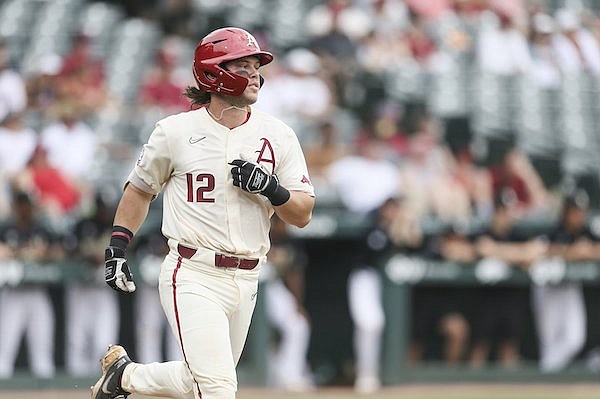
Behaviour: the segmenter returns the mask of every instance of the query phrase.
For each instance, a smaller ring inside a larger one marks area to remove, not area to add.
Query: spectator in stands
[[[177,57],[176,50],[166,42],[156,55],[155,67],[150,70],[145,77],[141,86],[138,104],[145,109],[155,114],[154,118],[158,120],[160,115],[164,115],[181,112],[189,110],[190,106],[183,93],[185,87],[187,82],[182,80],[177,72]],[[158,111],[159,115],[155,115]]]
[[[313,181],[326,177],[328,167],[337,160],[346,155],[346,150],[344,144],[340,142],[338,129],[334,122],[327,120],[319,125],[316,141],[306,142],[305,155],[310,174]]]
[[[38,145],[32,155],[25,169],[21,171],[15,179],[15,184],[18,189],[36,197],[40,212],[48,221],[53,227],[60,230],[66,228],[65,223],[68,223],[67,216],[71,216],[80,201],[80,194],[76,187],[56,168],[49,164],[47,153],[45,149]]]
[[[558,59],[552,44],[552,36],[555,31],[555,21],[550,15],[542,13],[538,13],[531,16],[529,40],[532,62],[530,74],[531,78],[535,80],[541,88],[558,88],[561,82],[561,78]]]
[[[363,140],[355,144],[355,153],[344,156],[331,164],[327,173],[327,179],[335,190],[342,203],[348,210],[364,215],[378,208],[388,198],[398,196],[404,191],[401,182],[401,176],[397,165],[388,158],[390,154],[385,141],[367,131]]]
[[[332,93],[327,83],[321,76],[322,67],[320,58],[310,50],[305,48],[294,48],[286,54],[282,71],[269,79],[261,93],[257,106],[285,120],[301,134],[300,139],[303,140],[302,132],[313,127],[318,123],[329,116],[334,106]]]
[[[10,67],[10,57],[8,45],[4,40],[0,39],[0,122],[10,113],[20,113],[24,111],[27,105],[27,99],[25,83],[21,75]]]
[[[285,224],[275,215],[271,220],[271,240],[272,244],[268,254],[265,272],[271,276],[266,286],[265,299],[266,312],[268,319],[279,335],[279,341],[273,353],[270,373],[273,377],[275,386],[288,391],[300,392],[314,389],[314,382],[307,359],[311,332],[310,316],[304,306],[305,282],[304,275],[308,260],[305,251],[299,242],[291,236]]]
[[[42,378],[52,378],[55,373],[54,350],[55,316],[50,297],[44,284],[28,283],[14,287],[3,287],[0,291],[0,378],[10,378],[13,374],[22,336],[26,337],[29,359],[29,368],[33,375]],[[27,267],[40,266],[62,257],[62,248],[36,217],[36,207],[30,196],[22,192],[15,192],[12,203],[13,211],[12,216],[0,230],[0,264],[6,274],[10,270],[22,276]]]
[[[346,46],[340,40],[334,38],[341,36],[355,42],[364,37],[372,30],[374,22],[365,8],[354,4],[351,0],[329,0],[321,4],[318,4],[309,10],[306,16],[306,22],[308,34],[313,37],[324,39],[321,43],[325,44],[327,41],[330,45],[328,49],[333,50],[332,54]]]
[[[105,78],[104,65],[93,53],[91,39],[84,34],[77,34],[74,38],[73,48],[63,59],[62,65],[58,80],[59,95],[61,99],[70,100],[76,99],[78,104],[81,108],[82,115],[86,117],[96,112],[104,107],[108,101],[108,93],[105,84]]]
[[[473,193],[474,187],[469,187],[466,182],[462,180],[467,175],[474,178],[477,174],[469,157],[454,159],[447,147],[439,138],[438,133],[434,129],[431,118],[427,116],[417,124],[417,131],[409,138],[408,151],[401,165],[402,182],[407,201],[417,215],[422,218],[429,217],[445,223],[463,222],[474,215],[473,204],[481,205],[483,199],[478,197],[486,192]],[[481,186],[481,182],[474,181],[469,183]],[[476,177],[483,179],[481,174]],[[477,197],[477,202],[472,201]]]
[[[427,26],[423,16],[413,12],[410,12],[410,24],[405,34],[407,42],[411,52],[412,58],[424,66],[427,67],[429,59],[436,50],[436,46],[427,29]]]
[[[488,361],[492,348],[496,347],[497,361],[503,367],[510,368],[518,366],[521,357],[520,352],[523,330],[523,322],[527,305],[526,292],[517,287],[506,287],[485,285],[479,290],[480,296],[477,301],[478,308],[473,323],[473,346],[470,356],[470,364],[474,367],[481,367]],[[541,240],[534,238],[522,237],[515,228],[515,196],[508,189],[496,196],[494,213],[488,227],[473,239],[478,259],[475,271],[481,281],[494,282],[507,276],[511,267],[529,267],[545,250],[546,246]]]
[[[382,301],[382,286],[379,269],[386,260],[397,251],[408,252],[415,251],[422,244],[422,233],[417,224],[407,223],[406,217],[411,217],[402,206],[402,200],[394,197],[387,199],[375,210],[369,214],[370,226],[358,245],[351,254],[351,260],[353,268],[348,277],[347,290],[349,310],[354,329],[353,342],[356,372],[354,387],[357,392],[367,394],[378,390],[381,384],[379,367],[383,328],[385,323],[385,318]]]
[[[323,71],[328,74],[334,96],[340,105],[353,99],[346,99],[349,86],[359,83],[355,80],[356,72],[356,51],[358,43],[372,30],[373,22],[369,17],[367,10],[354,5],[348,0],[329,0],[324,3],[314,5],[308,12],[305,18],[308,38],[308,46],[320,57]]]
[[[312,183],[315,188],[319,193],[321,202],[326,203],[328,199],[333,202],[338,202],[336,190],[332,189],[327,179],[328,168],[335,162],[348,154],[347,146],[340,141],[338,128],[334,122],[327,120],[319,124],[317,132],[317,136],[315,140],[311,140],[305,143],[305,156]]]
[[[94,188],[90,186],[90,178],[93,174],[93,165],[97,158],[100,145],[97,135],[83,119],[83,111],[76,99],[72,98],[67,100],[62,100],[56,104],[55,110],[56,120],[43,129],[40,136],[40,143],[47,152],[49,165],[58,170],[77,189],[84,204],[89,204],[93,202]]]
[[[499,156],[500,160],[490,165],[489,170],[491,177],[492,191],[494,198],[501,197],[506,190],[511,191],[516,197],[516,207],[515,211],[522,216],[530,216],[548,209],[550,201],[549,194],[541,178],[526,155],[518,147],[512,147]]]
[[[66,246],[72,251],[69,259],[77,261],[81,268],[85,270],[84,279],[66,283],[65,292],[66,328],[65,363],[67,372],[75,376],[91,376],[97,367],[97,360],[105,351],[107,346],[117,341],[119,332],[119,310],[118,297],[104,288],[104,258],[103,253],[104,243],[111,234],[113,209],[101,196],[97,194],[93,209],[90,215],[78,220],[71,232],[65,239]]]
[[[193,39],[202,35],[199,27],[206,28],[198,23],[198,16],[195,12],[194,2],[190,0],[168,0],[158,2],[157,12],[159,21],[162,29],[166,35],[173,35]],[[147,7],[140,7],[143,9]]]
[[[378,36],[383,36],[392,35],[398,32],[408,24],[409,16],[409,11],[406,3],[402,0],[374,0],[369,2],[369,16],[373,23],[373,32],[376,32]]]
[[[182,353],[178,341],[169,327],[168,321],[163,313],[155,311],[160,306],[160,298],[158,292],[158,286],[161,264],[169,250],[165,237],[156,229],[138,237],[134,256],[139,259],[139,273],[140,277],[135,299],[136,348],[138,360],[143,363],[182,360]]]
[[[24,169],[30,159],[36,147],[37,141],[37,135],[35,131],[27,127],[23,121],[23,115],[20,113],[11,113],[6,116],[0,125],[0,170],[3,175],[11,179]]]
[[[532,266],[531,273],[534,283],[532,290],[532,302],[539,340],[540,368],[543,372],[559,372],[569,365],[586,343],[587,319],[583,289],[579,283],[562,283],[556,284],[546,279],[548,271],[565,270],[569,267],[577,267],[570,262],[600,261],[600,237],[595,230],[590,227],[588,217],[589,200],[585,191],[580,191],[565,197],[557,226],[547,235],[549,247],[544,257]]]
[[[412,60],[409,45],[406,36],[399,32],[384,35],[373,31],[368,35],[358,44],[357,51],[357,60],[361,69],[372,74],[380,74],[388,71]]]
[[[37,136],[35,132],[24,125],[21,113],[12,113],[5,116],[4,120],[0,124],[0,220],[9,214],[10,206],[10,192],[16,176],[25,168],[35,149],[37,140]]]
[[[591,32],[586,28],[582,26],[580,18],[576,11],[566,8],[561,8],[556,11],[555,16],[559,30],[558,34],[554,36],[553,45],[561,71],[568,74],[580,72],[586,72],[595,75],[600,74],[600,47],[598,42]]]
[[[40,58],[38,68],[35,68],[27,78],[26,84],[27,86],[28,108],[27,113],[35,118],[35,128],[39,131],[41,126],[49,122],[52,118],[52,112],[59,98],[58,78],[62,65],[62,58],[56,54],[47,54]]]
[[[491,20],[482,26],[479,34],[477,48],[477,56],[478,64],[481,68],[484,71],[502,75],[513,75],[522,74],[528,72],[531,64],[531,59],[528,48],[526,37],[515,24],[516,15],[513,15],[511,10],[503,6],[501,2],[496,1],[490,7],[493,14]]]

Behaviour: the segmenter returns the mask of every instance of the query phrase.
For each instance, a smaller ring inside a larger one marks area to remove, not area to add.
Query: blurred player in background
[[[22,337],[25,334],[28,349],[30,370],[35,377],[50,378],[55,375],[54,348],[55,315],[46,285],[28,284],[14,287],[4,287],[0,292],[0,378],[8,378],[12,376]],[[62,249],[54,240],[50,232],[44,227],[37,217],[35,204],[28,194],[14,191],[12,205],[13,212],[12,217],[0,231],[0,266],[4,273],[17,269],[22,277],[25,268],[35,265],[42,265],[61,256]]]
[[[107,346],[112,343],[118,338],[119,330],[119,308],[118,297],[104,287],[104,260],[101,252],[111,234],[114,209],[100,195],[96,195],[94,208],[91,214],[77,222],[73,230],[73,234],[67,237],[67,246],[73,249],[72,258],[78,262],[80,267],[86,270],[84,279],[67,283],[65,291],[66,323],[66,335],[65,358],[67,371],[72,375],[79,376],[88,376],[93,374],[97,366],[98,357],[102,356]]]
[[[306,391],[312,389],[314,385],[307,361],[307,355],[310,342],[311,327],[308,313],[304,306],[304,275],[307,264],[307,257],[302,247],[290,237],[286,224],[275,215],[272,219],[271,236],[272,245],[268,255],[265,270],[273,276],[268,282],[265,292],[266,311],[270,321],[279,334],[279,341],[270,365],[275,385],[280,388],[291,391]]]
[[[270,53],[261,50],[255,38],[249,33],[239,28],[222,28],[207,34],[196,47],[193,68],[197,87],[189,87],[185,92],[198,109],[168,117],[158,122],[129,177],[115,216],[112,236],[106,252],[106,281],[114,290],[130,293],[136,288],[126,260],[127,246],[146,218],[151,201],[164,190],[162,233],[168,240],[170,251],[162,264],[159,285],[162,306],[182,350],[184,361],[143,364],[131,362],[124,348],[116,345],[110,347],[102,360],[102,376],[91,390],[94,399],[126,396],[130,393],[187,398],[233,399],[237,390],[236,368],[246,339],[258,291],[258,275],[269,248],[270,217],[275,213],[286,223],[302,227],[309,223],[315,200],[304,157],[297,137],[293,130],[282,122],[254,108],[262,82],[259,69],[274,59]]]
[[[598,261],[600,257],[600,237],[588,224],[588,215],[589,199],[585,190],[565,197],[557,226],[547,236],[549,247],[545,256],[533,265],[532,272],[534,284],[532,288],[532,302],[539,341],[540,359],[540,369],[544,372],[557,372],[568,366],[585,344],[587,333],[587,317],[582,286],[576,282],[553,284],[542,277],[543,270],[566,270],[570,262]]]

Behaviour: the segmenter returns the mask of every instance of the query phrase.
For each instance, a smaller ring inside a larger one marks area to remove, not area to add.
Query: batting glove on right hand
[[[125,256],[125,250],[121,248],[113,246],[108,246],[105,251],[105,281],[110,287],[117,291],[128,293],[134,292],[137,289],[133,280],[133,275],[130,271]]]

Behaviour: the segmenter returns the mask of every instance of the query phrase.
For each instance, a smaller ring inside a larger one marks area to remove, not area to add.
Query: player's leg
[[[379,371],[379,362],[382,333],[385,319],[381,298],[381,282],[377,271],[371,267],[352,271],[348,280],[348,297],[350,314],[354,324],[354,337],[353,337],[356,360],[357,377],[355,383],[355,387],[358,391],[367,392],[376,390],[380,386]]]
[[[54,341],[55,319],[54,311],[49,297],[46,291],[45,287],[36,287],[30,291],[30,312],[27,329],[27,336],[29,351],[29,359],[32,372],[35,376],[47,378],[53,376],[55,372],[54,355]]]
[[[66,323],[66,337],[65,358],[67,371],[72,375],[86,375],[90,372],[89,365],[92,361],[86,353],[88,346],[86,338],[90,333],[91,326],[90,323],[93,316],[89,309],[94,309],[94,305],[87,294],[83,291],[86,289],[77,283],[67,285],[65,291]],[[103,353],[102,352],[92,359],[96,368],[98,359]],[[105,350],[107,345],[104,345],[103,350]]]
[[[586,339],[587,319],[585,304],[582,287],[576,284],[564,286],[564,301],[567,308],[566,315],[568,315],[568,321],[564,324],[565,330],[565,351],[564,366],[567,366],[570,361],[575,357],[585,344]]]
[[[235,278],[235,284],[239,293],[239,299],[236,311],[231,315],[229,323],[229,332],[234,363],[237,366],[247,338],[253,312],[255,308],[258,292],[258,270],[249,271],[237,270]]]
[[[540,366],[543,371],[551,372],[558,371],[565,367],[568,363],[577,353],[585,343],[586,331],[586,316],[585,305],[581,288],[575,285],[566,286],[537,286],[534,290],[534,306],[540,342]]]
[[[99,286],[97,287],[89,287],[90,293],[90,297],[96,304],[96,310],[92,322],[93,331],[91,348],[94,360],[93,364],[96,368],[98,359],[105,352],[108,345],[115,343],[118,339],[120,322],[119,318],[120,314],[119,307],[118,298],[112,290],[107,290],[106,287]]]
[[[26,325],[26,319],[27,315],[25,309],[27,306],[27,293],[21,288],[3,288],[0,293],[0,378],[8,378],[12,376],[14,369],[14,365],[19,347],[20,340]]]
[[[274,373],[277,377],[276,383],[286,389],[301,391],[312,388],[312,382],[306,375],[307,368],[306,356],[310,340],[310,326],[305,316],[298,311],[296,300],[293,295],[285,286],[281,280],[277,279],[268,283],[265,293],[267,315],[272,324],[281,332],[281,339],[274,364]]]
[[[207,266],[188,263],[182,266],[179,259],[175,258],[170,254],[164,264],[161,274],[159,287],[162,305],[170,325],[181,343],[184,361],[144,364],[133,363],[125,368],[122,380],[122,386],[126,391],[147,395],[186,398],[203,397],[218,399],[234,399],[237,386],[234,359],[229,333],[229,316],[239,301],[239,291],[230,273]]]
[[[444,315],[440,321],[439,329],[444,339],[444,360],[450,365],[457,365],[463,358],[467,347],[469,336],[469,325],[465,317],[461,313],[454,311]]]

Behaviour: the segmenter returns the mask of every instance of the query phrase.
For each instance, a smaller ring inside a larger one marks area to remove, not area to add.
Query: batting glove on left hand
[[[127,293],[133,292],[137,289],[133,280],[133,275],[130,271],[125,256],[125,250],[121,248],[113,246],[108,246],[105,251],[105,280],[108,285],[115,290]]]
[[[272,175],[267,172],[259,165],[246,161],[240,159],[236,159],[229,163],[234,166],[231,170],[234,185],[250,193],[257,194],[261,194],[268,198],[271,203],[276,206],[284,204],[290,197],[289,191],[280,185],[276,175]]]

